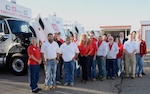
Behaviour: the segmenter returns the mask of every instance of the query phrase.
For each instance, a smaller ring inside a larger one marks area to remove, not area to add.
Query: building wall
[[[147,49],[150,49],[150,25],[145,25],[144,27],[143,25],[141,29],[142,33],[142,39],[146,41],[147,47]]]

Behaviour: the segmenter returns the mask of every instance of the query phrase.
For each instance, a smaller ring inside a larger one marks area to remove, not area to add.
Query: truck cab
[[[30,38],[32,37],[32,33],[29,30],[29,26],[28,22],[23,21],[15,19],[9,18],[5,19],[0,21],[0,63],[1,67],[2,65],[10,68],[12,72],[16,75],[22,75],[26,73],[27,65],[27,47],[29,46],[30,42]]]
[[[0,0],[1,4],[0,2],[0,67],[5,67],[10,69],[12,73],[13,73],[16,75],[23,75],[27,73],[27,62],[28,58],[27,53],[27,49],[30,44],[30,40],[32,36],[32,34],[30,30],[29,29],[29,24],[28,22],[31,18],[31,10],[27,8],[23,7],[8,1],[2,0]]]

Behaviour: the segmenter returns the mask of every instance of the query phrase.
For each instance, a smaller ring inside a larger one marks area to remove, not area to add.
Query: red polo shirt
[[[86,55],[87,55],[89,51],[89,47],[83,44],[79,44],[78,46],[80,54],[81,55],[85,56]]]
[[[92,42],[96,43],[98,41],[96,40],[98,39],[94,38],[93,37]]]
[[[90,56],[94,56],[97,50],[96,43],[92,42],[91,42],[89,46],[89,48]]]
[[[27,50],[28,52],[28,56],[33,55],[36,59],[40,60],[41,55],[39,47],[36,46],[36,47],[32,45],[30,45]],[[28,65],[38,65],[38,62],[34,61],[34,60],[29,58],[28,61]]]

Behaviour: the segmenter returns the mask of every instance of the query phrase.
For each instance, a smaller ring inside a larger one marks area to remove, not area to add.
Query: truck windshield
[[[14,20],[8,20],[8,23],[12,32],[12,33],[16,34],[17,33],[29,33],[30,32],[29,28],[29,24],[27,22]]]

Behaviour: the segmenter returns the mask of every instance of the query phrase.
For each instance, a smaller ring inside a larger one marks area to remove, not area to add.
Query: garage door
[[[146,30],[145,35],[146,45],[147,43],[147,49],[149,49],[150,51],[150,30]]]

